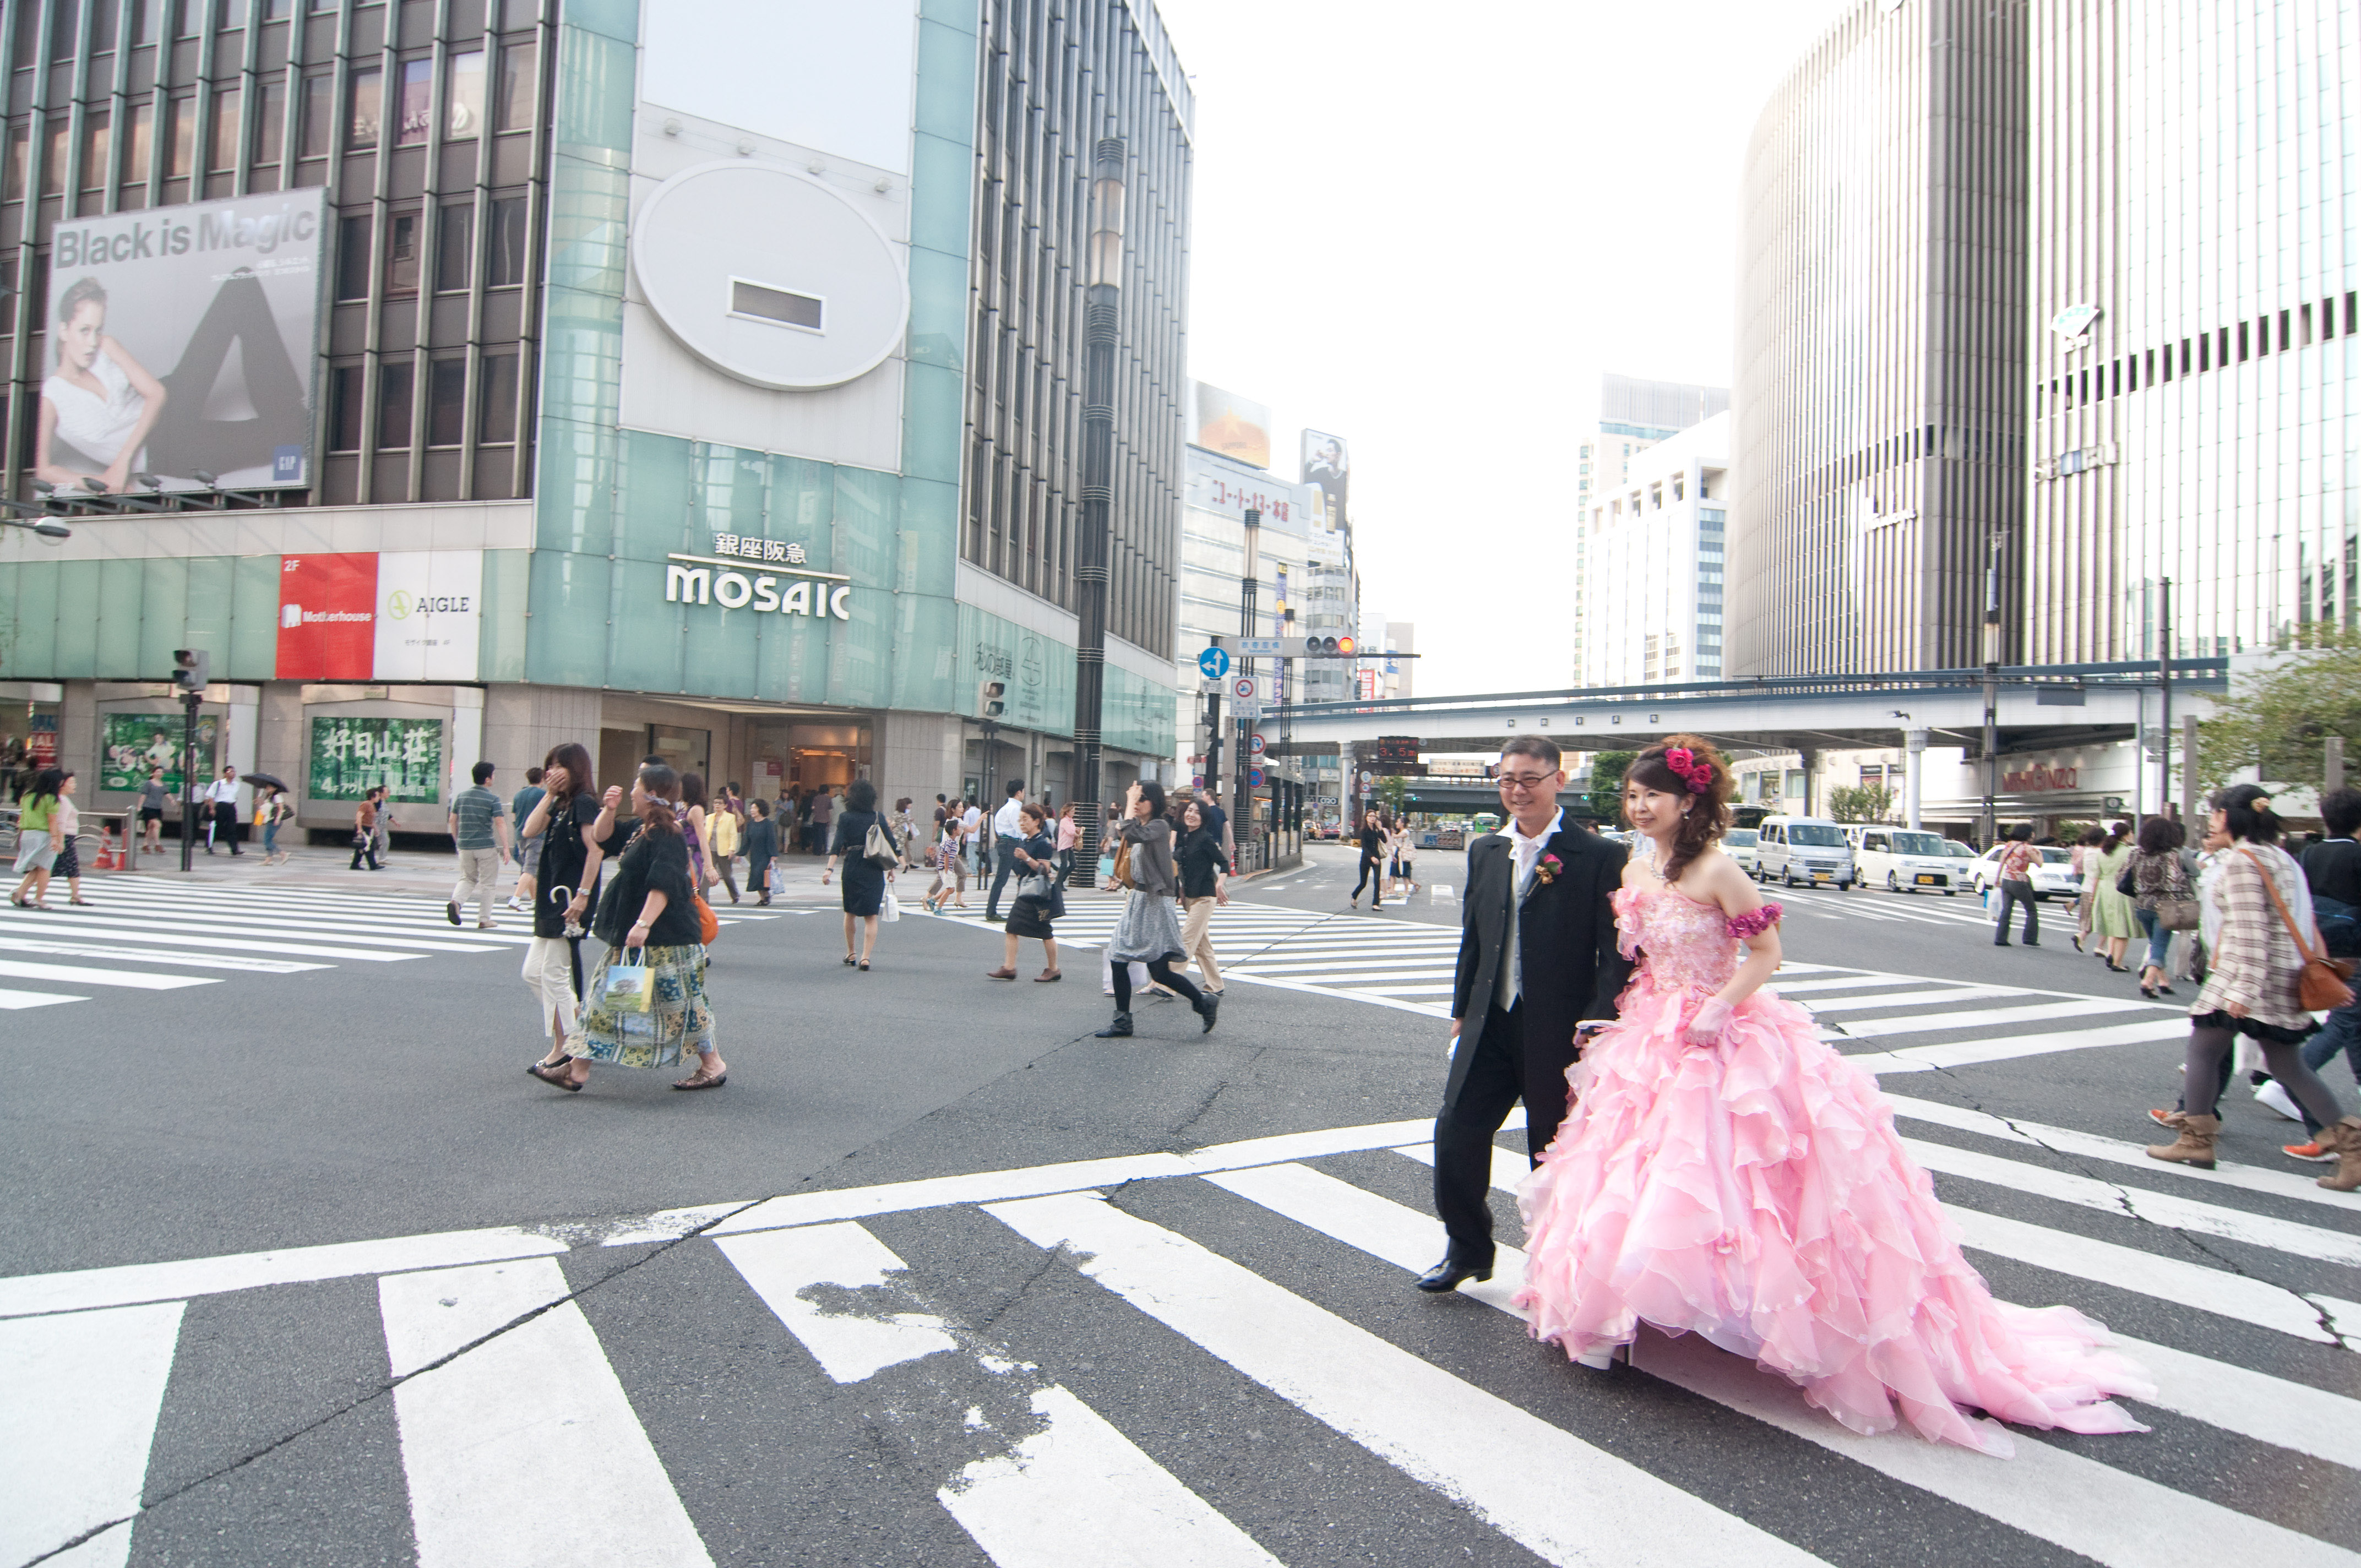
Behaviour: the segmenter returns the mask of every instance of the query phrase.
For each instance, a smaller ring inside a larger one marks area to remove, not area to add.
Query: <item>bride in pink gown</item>
[[[1517,1195],[1528,1231],[1529,1266],[1516,1302],[1532,1312],[1532,1332],[1587,1365],[1604,1366],[1643,1321],[1667,1333],[1691,1332],[1794,1381],[1812,1403],[1859,1433],[1890,1431],[1899,1416],[1924,1436],[2006,1455],[2007,1435],[1964,1414],[1977,1409],[2006,1422],[2092,1433],[2146,1431],[2109,1397],[2153,1398],[2154,1387],[2137,1366],[2105,1350],[2105,1329],[2069,1307],[2031,1310],[1995,1301],[1960,1250],[1927,1174],[1905,1153],[1873,1079],[1820,1041],[1807,1012],[1760,988],[1780,966],[1779,910],[1715,844],[1728,824],[1728,770],[1705,741],[1681,736],[1642,753],[1626,773],[1625,810],[1642,837],[1614,897],[1623,952],[1638,960],[1616,1023],[1596,1036],[1568,1075],[1575,1099],[1563,1127]]]

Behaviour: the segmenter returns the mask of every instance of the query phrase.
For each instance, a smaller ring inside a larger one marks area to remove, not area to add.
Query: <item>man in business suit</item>
[[[1556,796],[1565,782],[1558,747],[1538,736],[1518,736],[1503,749],[1498,780],[1508,823],[1470,846],[1453,1007],[1454,1058],[1434,1139],[1434,1201],[1449,1238],[1446,1256],[1415,1281],[1422,1291],[1449,1292],[1467,1278],[1488,1279],[1494,1261],[1493,1222],[1488,1201],[1494,1138],[1514,1102],[1526,1102],[1529,1153],[1535,1157],[1554,1139],[1567,1108],[1566,1071],[1577,1058],[1581,1035],[1613,1019],[1631,966],[1619,951],[1611,896],[1619,886],[1626,857],[1623,848],[1563,818]]]

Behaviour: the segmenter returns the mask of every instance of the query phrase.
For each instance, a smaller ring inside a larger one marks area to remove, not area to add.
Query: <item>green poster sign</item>
[[[176,797],[182,792],[181,756],[185,720],[180,714],[111,713],[104,716],[99,788],[104,791],[137,792],[146,783],[150,767],[161,765],[164,783]],[[219,719],[212,716],[200,716],[195,729],[199,786],[214,777]]]
[[[444,767],[444,721],[357,717],[316,717],[312,719],[308,796],[318,800],[357,801],[371,788],[383,784],[392,802],[434,803],[440,799]]]

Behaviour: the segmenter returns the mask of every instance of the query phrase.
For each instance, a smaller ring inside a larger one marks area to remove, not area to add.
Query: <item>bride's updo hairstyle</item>
[[[1724,758],[1708,741],[1692,735],[1676,735],[1641,752],[1625,772],[1626,782],[1636,782],[1653,791],[1691,798],[1667,864],[1661,871],[1666,882],[1676,881],[1689,864],[1725,833],[1731,822],[1728,802],[1732,781]]]

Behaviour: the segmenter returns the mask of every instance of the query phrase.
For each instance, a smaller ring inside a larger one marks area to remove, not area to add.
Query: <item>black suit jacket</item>
[[[1620,883],[1627,855],[1623,847],[1577,826],[1566,826],[1554,835],[1543,853],[1556,856],[1564,868],[1549,883],[1535,878],[1519,914],[1525,1048],[1562,1070],[1575,1060],[1574,1032],[1580,1021],[1612,1019],[1631,966],[1620,953],[1611,899]],[[1506,836],[1489,833],[1470,848],[1452,1012],[1463,1023],[1446,1096],[1456,1096],[1499,988],[1512,884],[1513,861]]]

